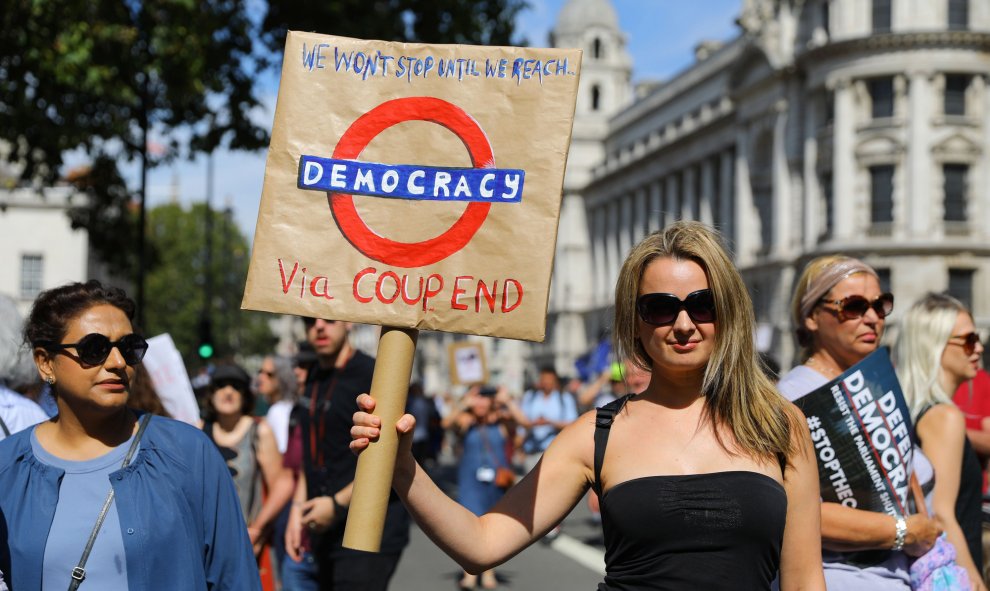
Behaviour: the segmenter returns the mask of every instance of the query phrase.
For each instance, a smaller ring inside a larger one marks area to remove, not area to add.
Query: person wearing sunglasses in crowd
[[[814,259],[808,263],[798,281],[792,304],[792,316],[803,363],[782,376],[777,387],[787,398],[794,400],[826,384],[877,349],[882,338],[886,317],[892,312],[894,300],[892,293],[882,293],[876,272],[866,264],[851,257],[833,255]],[[932,547],[940,531],[936,523],[924,515],[911,515],[902,521],[886,514],[856,509],[837,503],[821,502],[821,541],[826,581],[829,589],[845,591],[905,591],[910,589],[909,559],[924,554]],[[931,465],[921,452],[914,453],[914,472],[925,490],[930,489],[933,472]]]
[[[647,389],[585,414],[558,434],[534,469],[489,512],[479,517],[449,499],[414,461],[408,446],[415,419],[406,414],[393,426],[382,427],[370,395],[358,397],[363,412],[355,414],[351,448],[359,454],[385,428],[396,428],[402,438],[392,485],[430,538],[469,572],[479,572],[504,562],[553,528],[592,487],[599,493],[604,528],[606,575],[598,590],[766,590],[779,571],[782,590],[824,589],[819,548],[818,480],[813,450],[802,414],[778,393],[759,367],[753,336],[754,312],[745,286],[714,230],[695,222],[679,222],[649,236],[631,250],[621,269],[615,293],[614,339],[620,355],[652,373]]]
[[[196,427],[148,413],[138,415],[126,407],[135,367],[141,362],[149,345],[132,327],[135,304],[120,290],[92,282],[70,284],[40,293],[24,328],[25,341],[31,346],[40,377],[53,387],[59,411],[58,416],[0,442],[0,567],[12,589],[23,591],[60,588],[103,589],[260,589],[259,576],[231,476],[215,446]]]
[[[966,436],[964,414],[952,403],[951,396],[962,383],[976,376],[983,350],[970,313],[961,302],[948,295],[931,293],[919,300],[905,315],[895,349],[897,373],[913,421],[916,441],[933,465],[937,476],[933,493],[934,514],[956,551],[956,563],[965,568],[973,591],[987,591],[982,579],[982,469],[978,458]]]

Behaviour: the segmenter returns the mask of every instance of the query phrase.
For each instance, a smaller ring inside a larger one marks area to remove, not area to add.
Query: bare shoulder
[[[917,429],[921,432],[933,435],[937,437],[951,433],[960,433],[964,432],[965,426],[965,417],[961,410],[952,404],[941,403],[933,406],[925,413],[917,423]]]
[[[265,418],[257,418],[257,430],[261,436],[274,436],[274,433],[270,425]]]
[[[552,446],[565,453],[589,467],[593,466],[594,442],[596,411],[592,410],[583,414],[576,420],[562,430],[554,440]]]

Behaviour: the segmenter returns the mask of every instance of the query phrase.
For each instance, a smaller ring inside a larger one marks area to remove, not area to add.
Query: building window
[[[966,115],[966,93],[969,83],[971,77],[964,75],[953,74],[945,76],[944,107],[944,115]]]
[[[592,111],[598,111],[600,108],[600,89],[598,85],[593,85],[591,91],[591,107]]]
[[[592,55],[594,59],[600,59],[604,57],[603,46],[602,42],[599,38],[595,38],[592,45]]]
[[[830,0],[823,0],[821,4],[821,24],[822,28],[826,34],[830,34]]]
[[[868,85],[872,106],[872,118],[875,119],[892,117],[894,114],[894,84],[893,77],[884,77],[869,80]]]
[[[875,272],[876,271],[881,292],[888,293],[892,293],[893,291],[891,285],[891,272],[890,268],[878,267],[874,267]]]
[[[21,261],[21,268],[20,297],[23,299],[35,299],[42,290],[43,268],[43,255],[37,254],[23,254]]]
[[[876,33],[885,33],[891,31],[892,11],[891,4],[891,0],[873,0],[872,5],[872,30]]]
[[[973,294],[973,285],[974,269],[951,269],[950,267],[948,281],[948,293],[964,304],[968,309],[972,310]]]
[[[871,223],[888,223],[893,221],[892,211],[893,207],[893,185],[894,165],[882,165],[869,168],[871,187]]]
[[[966,221],[966,202],[968,166],[961,164],[943,164],[944,214],[944,221]]]
[[[835,104],[835,95],[833,91],[827,90],[824,96],[824,125],[828,126],[834,124]]]
[[[948,28],[951,30],[963,30],[968,29],[969,23],[969,0],[948,0]]]

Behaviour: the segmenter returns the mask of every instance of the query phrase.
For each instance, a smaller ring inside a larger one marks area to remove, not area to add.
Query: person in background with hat
[[[263,496],[263,485],[272,492],[282,468],[282,460],[273,431],[266,421],[251,415],[256,400],[250,386],[251,380],[246,371],[236,364],[224,364],[216,367],[211,377],[203,430],[219,449],[229,468],[239,497],[242,511],[256,555],[260,553],[267,531],[284,504],[284,498],[269,494],[267,500]]]

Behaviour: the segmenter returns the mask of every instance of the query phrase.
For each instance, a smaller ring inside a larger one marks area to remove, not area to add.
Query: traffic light
[[[215,352],[214,342],[212,336],[212,328],[210,318],[202,317],[199,323],[199,335],[198,354],[201,359],[206,360],[212,358]]]

